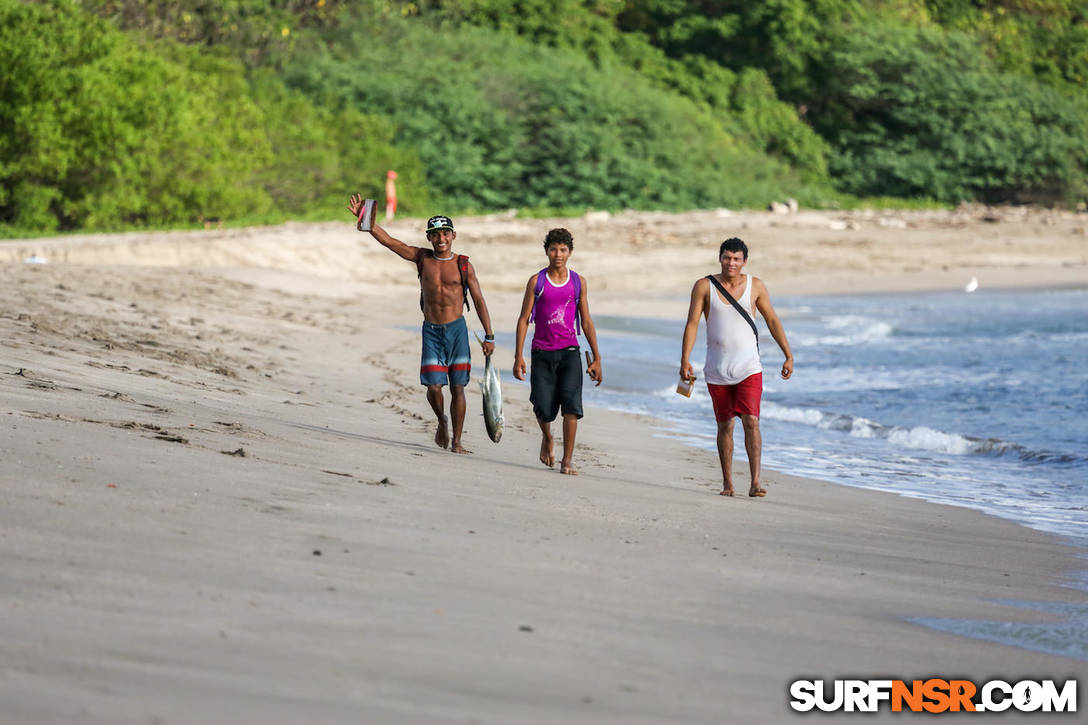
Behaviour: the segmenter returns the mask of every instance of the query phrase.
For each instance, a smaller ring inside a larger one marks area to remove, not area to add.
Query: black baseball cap
[[[452,231],[454,228],[452,221],[448,216],[437,215],[430,218],[427,223],[426,233],[442,229],[448,229]]]

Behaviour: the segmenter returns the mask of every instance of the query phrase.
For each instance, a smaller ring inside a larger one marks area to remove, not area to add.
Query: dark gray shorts
[[[549,422],[554,421],[561,408],[563,415],[573,414],[579,418],[583,417],[582,398],[582,370],[580,352],[576,345],[564,349],[545,351],[532,350],[530,375],[531,391],[530,399],[535,416],[540,420]]]

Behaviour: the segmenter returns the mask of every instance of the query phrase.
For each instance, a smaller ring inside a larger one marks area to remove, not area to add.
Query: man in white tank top
[[[748,258],[748,248],[741,239],[731,238],[722,243],[719,252],[721,274],[699,279],[693,287],[686,326],[683,334],[680,376],[685,380],[694,380],[695,376],[689,357],[695,342],[701,316],[707,319],[707,350],[704,374],[713,404],[717,423],[717,445],[723,478],[722,496],[734,496],[732,466],[734,417],[741,417],[751,476],[749,497],[763,497],[767,492],[760,484],[761,436],[759,426],[759,414],[762,389],[762,373],[754,315],[756,310],[762,315],[772,336],[785,355],[780,377],[787,380],[793,373],[793,359],[784,329],[772,305],[765,285],[757,278],[741,273]]]

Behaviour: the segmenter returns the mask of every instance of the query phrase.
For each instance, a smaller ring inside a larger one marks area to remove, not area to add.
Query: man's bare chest
[[[742,277],[742,278],[736,281],[730,282],[726,280],[722,280],[722,286],[734,300],[740,300],[741,298],[747,290],[748,284],[746,279]]]
[[[455,258],[447,260],[428,259],[423,262],[420,278],[423,287],[442,288],[461,288],[461,275]]]

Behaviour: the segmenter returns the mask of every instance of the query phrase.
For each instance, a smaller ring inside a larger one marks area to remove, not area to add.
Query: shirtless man
[[[466,289],[476,307],[476,312],[485,331],[484,354],[489,356],[494,350],[494,336],[487,307],[473,267],[466,257],[459,257],[452,252],[452,244],[456,237],[451,218],[435,215],[429,219],[425,233],[432,249],[410,246],[392,237],[380,226],[373,224],[370,233],[382,245],[404,259],[416,263],[422,292],[421,303],[423,315],[420,381],[427,389],[427,399],[437,417],[438,427],[434,440],[438,446],[456,453],[470,453],[461,444],[466,405],[464,386],[468,383],[471,367],[471,356],[463,308],[467,301]],[[453,423],[451,440],[448,421],[445,414],[442,387],[447,384],[451,389],[450,415]],[[358,194],[351,196],[348,209],[359,219],[365,201]]]
[[[760,486],[761,437],[759,426],[762,373],[753,308],[762,315],[773,338],[785,355],[780,377],[787,380],[793,373],[793,358],[784,329],[771,303],[767,289],[760,279],[741,273],[748,258],[748,248],[742,240],[732,237],[721,244],[719,252],[721,273],[698,280],[693,287],[686,326],[683,335],[680,374],[687,381],[695,378],[689,358],[696,339],[700,318],[707,319],[707,351],[704,372],[717,423],[717,445],[724,484],[720,495],[734,496],[732,465],[734,417],[741,416],[751,477],[749,497],[763,497],[767,491]],[[748,315],[747,319],[718,289],[718,284]]]

